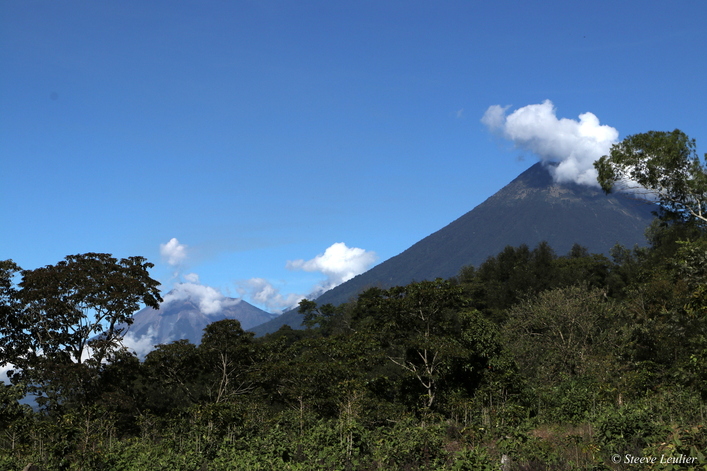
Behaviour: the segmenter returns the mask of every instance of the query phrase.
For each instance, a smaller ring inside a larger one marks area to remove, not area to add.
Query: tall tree
[[[434,281],[425,281],[385,290],[374,288],[363,293],[359,298],[357,307],[359,320],[357,329],[362,326],[378,333],[383,345],[387,347],[387,356],[390,361],[413,376],[424,389],[424,403],[427,408],[432,407],[435,402],[439,381],[447,370],[452,359],[464,355],[463,348],[459,341],[460,325],[458,317],[459,310],[464,304],[461,288],[446,280],[438,279]]]
[[[58,398],[62,395],[84,395],[91,376],[121,347],[122,329],[116,327],[121,323],[130,324],[141,303],[157,309],[161,300],[158,289],[159,283],[150,277],[148,271],[153,265],[141,257],[132,257],[119,260],[108,254],[88,253],[69,256],[59,263],[36,269],[22,271],[22,280],[16,293],[18,302],[9,312],[5,312],[0,327],[0,362],[13,364],[17,369],[10,374],[14,382],[24,379],[35,389]]]
[[[255,347],[252,341],[254,334],[243,330],[239,321],[235,319],[226,319],[206,325],[199,348],[204,364],[205,371],[210,378],[208,392],[211,400],[217,403],[227,401],[237,395],[245,394],[252,391],[255,387],[254,382],[249,376],[255,360]]]
[[[613,145],[608,156],[604,156],[593,164],[598,172],[598,181],[604,191],[608,193],[616,187],[621,190],[627,190],[640,194],[644,194],[658,201],[663,209],[669,213],[681,215],[684,219],[693,219],[702,224],[707,224],[707,170],[697,155],[695,140],[690,138],[679,129],[669,132],[654,131],[628,136],[621,142]]]
[[[584,285],[577,285],[545,291],[536,296],[518,303],[509,310],[509,318],[504,327],[506,342],[519,364],[531,381],[537,384],[551,384],[564,376],[575,376],[585,374],[600,363],[606,353],[616,347],[612,323],[615,307],[602,290]]]
[[[160,344],[146,356],[142,367],[142,371],[144,383],[143,387],[146,399],[146,406],[154,412],[163,413],[179,407],[187,408],[192,405],[200,403],[206,395],[204,366],[196,346],[186,339],[182,339],[166,344]]]
[[[15,327],[11,324],[15,318],[15,313],[18,308],[17,290],[14,284],[14,277],[20,272],[20,268],[11,260],[0,261],[0,328],[4,327],[10,329]],[[4,365],[7,363],[5,350],[0,350],[0,365]]]

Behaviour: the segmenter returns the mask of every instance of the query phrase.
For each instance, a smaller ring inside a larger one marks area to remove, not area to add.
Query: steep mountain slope
[[[526,244],[532,248],[544,239],[560,255],[567,253],[575,242],[585,246],[593,253],[606,253],[617,243],[631,248],[636,244],[645,245],[645,229],[653,219],[652,211],[656,209],[653,205],[618,194],[605,195],[600,189],[583,185],[554,183],[546,167],[538,162],[478,206],[450,224],[418,242],[400,254],[387,260],[368,271],[321,295],[316,302],[339,304],[349,301],[362,291],[371,286],[388,287],[441,277],[448,278],[457,275],[462,267],[468,265],[478,266],[490,256],[495,255],[507,246]],[[290,311],[277,318],[252,330],[258,335],[274,331],[286,324],[298,329],[302,318],[294,311]]]
[[[275,315],[266,312],[240,299],[226,298],[220,310],[210,314],[205,314],[199,306],[198,300],[188,298],[184,300],[175,300],[165,303],[157,310],[146,308],[135,314],[133,323],[127,331],[128,338],[135,342],[150,342],[150,346],[167,343],[181,339],[186,339],[195,344],[199,344],[205,327],[210,323],[225,319],[236,319],[240,321],[242,328],[246,330],[273,319]]]

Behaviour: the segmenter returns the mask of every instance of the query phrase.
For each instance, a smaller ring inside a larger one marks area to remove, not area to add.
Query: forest
[[[694,166],[694,143],[677,131],[631,136],[597,162],[600,183],[607,192],[619,181],[632,181],[654,192],[662,210],[647,232],[648,247],[614,247],[609,255],[593,254],[576,244],[568,254],[557,254],[547,245],[508,247],[477,267],[465,267],[455,278],[423,281],[386,289],[371,287],[349,302],[338,306],[301,301],[304,330],[285,328],[260,338],[243,330],[237,320],[225,320],[208,325],[198,346],[184,340],[158,346],[142,360],[121,345],[120,325],[142,305],[159,306],[159,284],[149,276],[150,262],[138,256],[119,260],[107,254],[80,254],[43,268],[25,271],[9,260],[0,263],[0,364],[11,365],[10,384],[0,385],[0,469],[19,470],[32,463],[39,470],[529,470],[707,470],[707,235],[698,190],[707,187],[702,166],[670,173],[672,168]],[[29,394],[36,399],[35,409],[20,400]]]

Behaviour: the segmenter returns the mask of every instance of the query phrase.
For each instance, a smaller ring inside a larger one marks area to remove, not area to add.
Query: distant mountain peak
[[[195,344],[199,344],[205,327],[210,323],[225,319],[238,319],[243,329],[246,330],[271,320],[277,316],[266,312],[240,299],[223,297],[220,301],[219,310],[213,310],[213,305],[209,304],[210,309],[205,312],[203,308],[204,300],[193,294],[182,297],[168,297],[171,292],[164,296],[166,301],[162,303],[159,310],[148,308],[143,309],[134,315],[133,322],[130,326],[123,325],[119,327],[127,328],[125,335],[125,342],[128,347],[135,346],[146,347],[150,350],[154,345],[169,343],[177,340],[186,339]]]

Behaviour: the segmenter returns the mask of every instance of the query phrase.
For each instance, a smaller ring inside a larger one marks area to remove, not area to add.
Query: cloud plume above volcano
[[[200,310],[205,314],[213,314],[229,306],[236,304],[240,301],[225,296],[219,289],[199,283],[199,276],[195,273],[181,274],[181,266],[188,259],[187,245],[180,243],[177,238],[171,238],[166,244],[160,244],[160,253],[165,261],[171,266],[176,268],[174,275],[175,282],[172,288],[164,297],[163,304],[168,304],[173,301],[179,301],[190,299],[199,305]]]
[[[559,183],[570,182],[598,187],[596,171],[593,166],[594,161],[609,153],[612,144],[617,142],[619,134],[615,128],[607,125],[601,125],[598,118],[593,113],[587,112],[579,115],[578,120],[557,117],[555,107],[549,99],[542,103],[524,106],[507,115],[508,107],[497,105],[489,106],[481,120],[491,131],[514,143],[515,147],[533,153],[544,163],[553,162],[558,165],[549,167],[555,181]]]
[[[197,275],[192,273],[184,276],[185,282],[176,283],[171,291],[164,296],[163,304],[167,304],[173,301],[180,301],[190,299],[198,304],[201,311],[205,314],[213,314],[218,312],[225,308],[239,303],[241,299],[234,299],[227,297],[218,289],[200,283]]]

